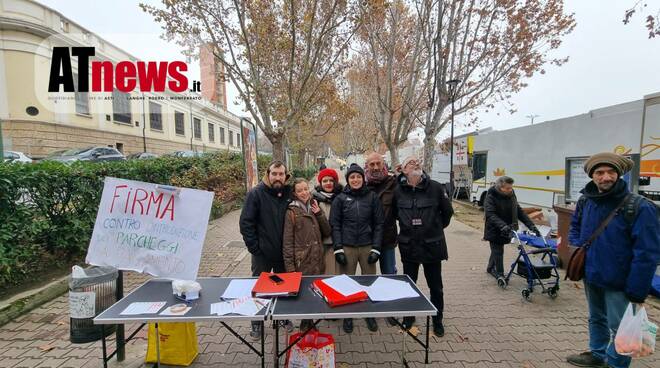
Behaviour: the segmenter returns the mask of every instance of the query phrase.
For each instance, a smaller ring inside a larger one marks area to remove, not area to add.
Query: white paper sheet
[[[343,295],[347,296],[366,290],[366,287],[358,283],[345,274],[334,276],[334,277],[323,279],[324,283],[338,292]]]
[[[393,280],[386,277],[378,277],[366,291],[372,301],[388,301],[406,298],[418,297],[419,295],[410,284],[404,281]]]
[[[232,313],[248,316],[254,316],[270,303],[270,299],[263,299],[257,298],[246,297],[242,298],[236,299],[230,301],[215,303],[211,304],[211,314],[224,315]]]
[[[215,303],[211,304],[211,314],[221,315],[225,315],[231,313],[232,313],[232,307],[230,302],[218,302],[220,303]]]
[[[251,293],[253,288],[257,281],[257,279],[235,279],[231,281],[226,289],[222,294],[221,298],[226,299],[232,299],[244,297],[251,297]]]
[[[150,314],[154,314],[159,312],[161,308],[167,304],[164,300],[161,302],[136,302],[132,303],[121,312],[120,315],[129,315]]]
[[[177,312],[172,312],[169,307],[164,310],[164,311],[160,313],[160,315],[167,316],[181,316],[185,315],[188,311],[192,309],[192,307],[186,307],[183,311]]]

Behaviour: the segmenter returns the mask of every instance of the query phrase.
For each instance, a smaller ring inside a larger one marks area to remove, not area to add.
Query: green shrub
[[[215,193],[211,214],[211,218],[217,218],[240,205],[245,194],[245,181],[241,154],[223,152],[190,158],[163,157],[155,159],[97,163],[79,162],[69,165],[57,162],[44,161],[29,165],[0,163],[0,289],[20,282],[46,267],[59,266],[53,261],[58,261],[61,266],[81,257],[86,253],[100,201],[105,176],[206,190]],[[258,156],[258,162],[261,174],[265,173],[265,167],[270,160],[269,156]]]
[[[294,178],[298,178],[298,177],[307,179],[311,179],[315,174],[317,170],[314,166],[310,166],[308,167],[303,169],[299,168],[294,168],[292,172]]]

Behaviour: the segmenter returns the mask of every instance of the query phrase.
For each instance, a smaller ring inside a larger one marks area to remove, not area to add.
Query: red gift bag
[[[286,363],[286,368],[335,368],[335,352],[334,339],[331,334],[323,334],[316,330],[312,330],[306,335],[287,352]],[[290,345],[303,333],[297,333],[290,336],[289,341]]]

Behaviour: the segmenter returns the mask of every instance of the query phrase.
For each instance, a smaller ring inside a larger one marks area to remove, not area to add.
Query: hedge
[[[207,190],[215,193],[211,217],[216,218],[240,204],[245,194],[242,156],[234,153],[213,153],[200,157],[186,158],[164,157],[147,160],[133,160],[101,163],[79,162],[69,165],[51,161],[45,161],[27,165],[0,163],[0,291],[19,283],[40,272],[57,266],[61,267],[81,258],[85,254],[91,235],[102,191],[104,177],[108,176],[155,183]],[[259,167],[263,175],[270,156],[259,156]]]

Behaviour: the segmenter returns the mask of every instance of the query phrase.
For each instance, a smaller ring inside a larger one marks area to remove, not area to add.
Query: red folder
[[[252,297],[295,296],[296,296],[299,290],[302,277],[302,272],[278,273],[276,275],[285,281],[277,284],[268,277],[273,273],[262,272],[259,277],[252,291]]]
[[[315,292],[320,296],[332,307],[359,302],[363,301],[368,299],[368,294],[364,291],[353,294],[346,296],[340,293],[326,284],[322,279],[318,279],[312,282],[312,287]]]

